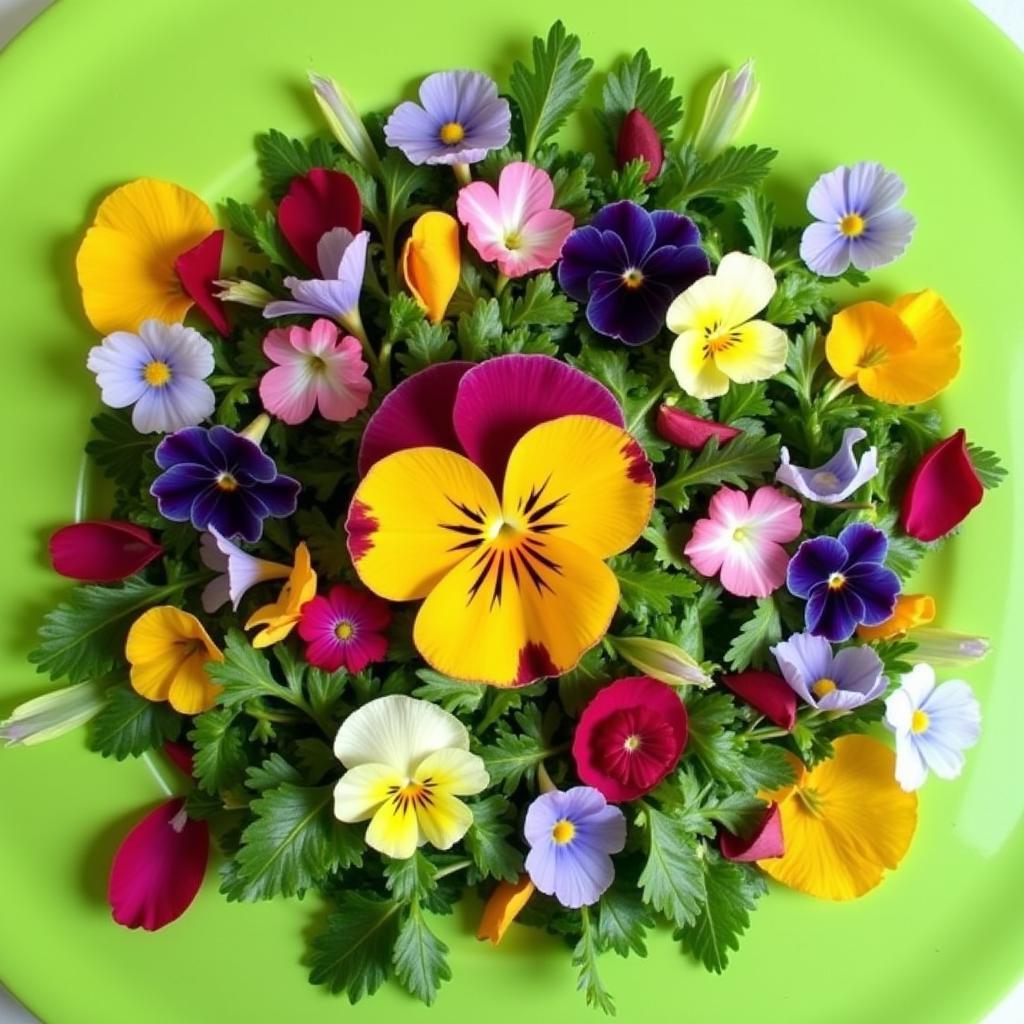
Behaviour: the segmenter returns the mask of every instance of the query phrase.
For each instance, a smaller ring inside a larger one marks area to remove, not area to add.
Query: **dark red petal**
[[[720,447],[743,432],[739,429],[702,418],[669,405],[662,405],[658,412],[656,423],[657,433],[665,440],[682,448],[697,451],[703,448],[712,437],[718,438]]]
[[[125,838],[114,857],[108,887],[108,897],[115,921],[126,927],[156,930],[178,918],[190,905],[203,882],[209,851],[209,832],[206,822],[183,818],[184,798],[176,798],[157,807],[139,822]]]
[[[362,228],[362,207],[360,195],[354,182],[347,174],[323,168],[313,168],[303,176],[293,179],[287,193],[278,206],[278,223],[281,231],[291,247],[318,278],[320,271],[317,255],[317,244],[325,233],[337,227],[344,227],[355,236]]]
[[[913,472],[904,495],[901,513],[901,524],[908,535],[925,542],[933,541],[945,535],[965,519],[969,512],[982,501],[984,488],[971,462],[966,445],[965,431],[961,428],[953,435],[937,444],[924,455]]]
[[[53,567],[60,575],[80,581],[101,583],[118,581],[136,573],[164,552],[148,529],[127,522],[111,521],[91,521],[68,525],[57,530],[50,538],[49,551]]]
[[[731,691],[780,728],[790,731],[796,723],[797,699],[794,692],[782,677],[770,672],[754,670],[748,670],[739,674],[723,676],[721,682]]]
[[[741,862],[750,862],[782,856],[785,849],[780,810],[778,804],[772,803],[768,807],[762,820],[755,830],[745,839],[725,830],[721,830],[718,837],[720,850],[725,859]]]
[[[617,146],[617,161],[620,167],[634,160],[641,158],[646,160],[649,166],[643,180],[649,183],[659,175],[663,162],[663,148],[661,140],[652,122],[641,110],[634,108],[625,117],[620,129]]]
[[[216,295],[217,287],[214,282],[221,277],[221,260],[225,234],[223,230],[215,230],[196,246],[178,256],[175,262],[175,270],[184,289],[218,332],[225,337],[230,334],[230,327],[223,302]]]
[[[185,775],[191,779],[193,775],[193,749],[188,744],[172,741],[164,741],[163,750],[168,759]]]

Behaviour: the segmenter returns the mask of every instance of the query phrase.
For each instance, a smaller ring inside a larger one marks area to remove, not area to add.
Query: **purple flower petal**
[[[700,246],[700,234],[699,230],[690,218],[668,210],[657,210],[650,214],[655,231],[655,240],[652,247],[656,249],[666,246],[681,247]]]
[[[172,467],[161,474],[151,486],[150,493],[156,498],[160,514],[171,521],[185,522],[190,520],[193,506],[197,496],[205,490],[214,486],[215,474],[207,467],[187,463]]]
[[[602,208],[591,222],[592,226],[603,232],[612,232],[621,239],[625,247],[629,264],[639,267],[654,246],[656,238],[655,225],[650,214],[642,207],[626,199]]]
[[[607,235],[590,225],[573,230],[564,244],[558,270],[558,277],[561,288],[572,298],[579,302],[586,302],[589,297],[589,279],[595,271],[607,268],[621,251],[625,255],[621,242],[615,235]]]
[[[850,638],[863,617],[864,605],[859,596],[849,587],[832,590],[825,584],[820,584],[812,593],[805,609],[805,621],[810,632],[823,637],[834,643],[841,642]]]
[[[887,679],[882,675],[883,665],[878,655],[872,647],[865,645],[845,648],[836,654],[832,666],[832,676],[840,690],[856,693],[862,696],[865,703],[880,695],[886,689]]]
[[[881,213],[867,220],[864,233],[850,240],[850,258],[855,267],[864,271],[869,271],[890,263],[903,254],[910,242],[916,226],[916,219],[907,211],[896,209]]]
[[[868,435],[860,428],[848,428],[844,430],[842,442],[836,454],[821,466],[814,468],[799,467],[791,464],[788,450],[784,445],[780,451],[781,464],[776,473],[776,481],[785,484],[807,499],[824,504],[833,504],[844,500],[877,474],[877,448],[870,447],[858,461],[853,452],[853,446]]]
[[[588,321],[597,332],[634,346],[644,344],[654,339],[664,326],[665,314],[673,298],[673,291],[659,282],[647,280],[642,287],[628,288],[619,274],[597,271],[591,278],[591,298],[586,311]]]
[[[796,633],[770,649],[786,682],[808,705],[817,706],[817,701],[811,690],[815,682],[831,675],[833,662],[831,645],[825,638],[808,633]]]
[[[157,465],[163,470],[180,463],[191,463],[199,465],[208,465],[220,457],[209,441],[206,430],[199,427],[191,427],[177,432],[163,439],[155,450],[154,457]]]
[[[846,197],[847,207],[844,213],[856,212],[868,222],[896,206],[905,195],[906,187],[901,177],[894,172],[887,171],[880,163],[865,161],[846,168]]]
[[[787,589],[797,597],[808,598],[815,587],[827,581],[831,574],[841,571],[847,563],[848,557],[846,547],[833,537],[818,537],[803,542],[794,554],[787,567]]]
[[[486,472],[496,487],[500,488],[508,458],[514,446],[525,433],[539,424],[567,415],[588,415],[624,427],[622,411],[612,393],[589,376],[560,361],[545,355],[510,354],[491,359],[469,370],[459,382],[452,415],[455,433],[465,454]]]
[[[643,265],[642,272],[646,280],[666,285],[670,290],[669,305],[675,296],[683,291],[696,280],[710,273],[710,264],[707,256],[699,246],[689,245],[678,247],[664,245],[650,253]]]
[[[887,554],[888,542],[884,532],[867,523],[853,523],[844,528],[839,535],[838,541],[846,549],[849,563],[866,562],[883,563]]]
[[[850,238],[843,234],[835,223],[814,222],[805,228],[801,238],[800,249],[800,256],[803,261],[813,272],[826,277],[836,277],[843,273],[850,265]]]
[[[285,475],[279,474],[274,480],[263,483],[252,494],[257,495],[267,510],[269,517],[285,519],[294,514],[297,506],[297,499],[301,486],[298,481]]]
[[[424,446],[439,447],[458,452],[462,450],[455,432],[453,416],[458,387],[465,374],[475,365],[469,362],[453,361],[433,364],[403,381],[387,395],[369,421],[362,437],[358,459],[359,474],[364,476],[373,464],[386,456],[403,449]]]
[[[892,570],[872,562],[863,562],[846,569],[847,588],[852,590],[857,594],[864,608],[858,623],[871,626],[880,624],[892,616],[901,587],[899,578]]]
[[[221,453],[222,459],[221,464],[234,475],[245,473],[255,482],[270,482],[278,475],[275,463],[256,443],[226,427],[218,425],[211,428],[209,432],[209,441]]]
[[[846,188],[846,176],[847,168],[842,166],[820,176],[811,188],[807,197],[807,209],[817,221],[836,224],[849,212]]]

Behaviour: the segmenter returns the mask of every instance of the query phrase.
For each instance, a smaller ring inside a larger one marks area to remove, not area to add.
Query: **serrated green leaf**
[[[768,657],[768,648],[782,639],[782,630],[778,607],[773,598],[758,598],[753,614],[742,625],[739,632],[733,639],[725,655],[725,661],[733,671],[740,672],[752,665],[759,668],[764,666]]]
[[[275,201],[280,199],[287,191],[292,180],[305,174],[315,167],[332,168],[335,160],[335,154],[330,143],[323,138],[316,138],[308,145],[296,139],[289,138],[280,131],[272,129],[268,132],[256,136],[257,159],[267,190]]]
[[[312,561],[319,573],[331,579],[345,578],[352,565],[348,554],[345,537],[340,519],[335,523],[329,521],[321,507],[317,506],[312,509],[301,509],[296,512],[295,521],[300,535],[307,543]]]
[[[104,473],[122,487],[133,490],[137,488],[142,478],[144,467],[152,463],[155,444],[153,435],[140,434],[133,426],[129,417],[120,412],[103,412],[92,419],[92,427],[98,436],[87,442],[85,450]]]
[[[683,109],[681,100],[673,94],[674,81],[653,67],[646,49],[642,48],[607,77],[603,87],[602,96],[604,111],[597,114],[605,130],[610,148],[614,151],[622,121],[631,110],[639,109],[652,124],[665,145],[671,142],[673,130],[681,122]]]
[[[104,706],[89,724],[89,748],[105,757],[113,757],[119,761],[129,756],[137,756],[178,737],[183,719],[165,703],[149,701],[126,686],[114,685],[107,690]]]
[[[615,556],[609,563],[620,584],[620,607],[635,618],[645,620],[652,615],[668,614],[672,609],[672,599],[686,600],[697,595],[701,587],[693,578],[673,569],[669,569],[657,564],[653,554],[644,552]]]
[[[481,298],[476,300],[471,311],[462,313],[459,317],[457,332],[459,351],[462,358],[470,361],[479,362],[492,354],[499,343],[503,332],[501,309],[497,300],[493,298]]]
[[[750,253],[767,263],[771,257],[775,214],[773,205],[763,192],[747,189],[741,193],[737,199],[742,221],[751,239]],[[768,316],[769,322],[779,322]]]
[[[719,401],[717,417],[722,423],[733,424],[742,418],[763,417],[772,415],[773,407],[767,396],[767,382],[753,382],[744,384],[732,384],[727,392]]]
[[[647,952],[645,940],[646,932],[655,926],[654,918],[642,901],[638,888],[614,885],[601,896],[597,906],[596,941],[600,949],[611,949],[624,958],[632,952],[646,958]]]
[[[261,213],[252,207],[228,198],[222,206],[228,226],[247,246],[251,251],[262,254],[272,263],[296,273],[304,273],[284,239],[277,224],[276,218],[272,212],[268,211]]]
[[[414,902],[398,934],[393,951],[393,963],[396,977],[406,990],[429,1006],[435,1001],[441,983],[451,979],[451,970],[447,962],[448,947],[428,927],[418,903]]]
[[[523,295],[513,299],[506,290],[500,302],[503,321],[510,330],[522,327],[554,327],[573,322],[577,305],[560,292],[556,292],[554,278],[547,272],[533,276],[527,280]]]
[[[492,786],[501,788],[507,794],[511,794],[524,779],[534,782],[539,764],[552,753],[537,735],[525,730],[515,734],[506,724],[500,724],[492,744],[480,747],[479,753],[484,761]],[[522,730],[529,722],[523,712],[516,714],[516,721]]]
[[[251,765],[245,771],[245,787],[260,793],[274,788],[286,783],[298,786],[304,782],[302,774],[280,754],[275,751],[258,765]]]
[[[421,683],[413,692],[413,696],[429,701],[442,707],[449,712],[467,714],[479,708],[486,694],[487,686],[453,679],[431,669],[418,669],[415,674]]]
[[[967,447],[968,456],[974,469],[983,485],[987,489],[994,489],[1007,477],[1007,470],[1003,466],[997,454],[971,442]]]
[[[406,351],[398,354],[397,359],[404,373],[408,376],[436,363],[448,360],[455,354],[456,348],[455,342],[451,339],[449,326],[446,322],[431,324],[424,320],[420,320],[412,326],[405,338]]]
[[[800,322],[811,316],[825,318],[832,307],[827,295],[827,282],[816,276],[799,270],[790,270],[779,279],[777,288],[764,314],[766,320],[777,325],[788,325]]]
[[[214,708],[196,717],[193,728],[187,735],[194,749],[193,774],[200,788],[211,794],[225,788],[229,788],[242,780],[247,764],[247,757],[244,747],[245,736],[242,728],[234,723],[235,713],[232,709]]]
[[[600,951],[598,945],[595,925],[591,923],[588,906],[581,909],[582,934],[573,952],[572,963],[578,970],[577,988],[584,992],[587,1005],[598,1008],[607,1015],[614,1016],[616,1012],[613,999],[604,987],[599,974],[597,963]]]
[[[217,700],[223,707],[234,708],[246,701],[263,697],[274,697],[288,700],[291,692],[277,682],[266,656],[252,646],[249,640],[240,630],[233,629],[228,632],[224,649],[225,660],[220,663],[210,663],[208,669],[211,679],[223,688]]]
[[[730,147],[706,163],[696,155],[691,144],[687,144],[673,161],[669,162],[662,176],[662,185],[656,199],[659,206],[671,209],[682,209],[695,198],[703,196],[725,199],[736,199],[747,189],[755,188],[764,180],[777,153],[771,149],[750,145],[738,148]]]
[[[644,830],[647,852],[647,859],[639,880],[644,901],[679,927],[693,923],[700,910],[702,889],[701,873],[692,837],[681,822],[669,814],[644,806]]]
[[[437,884],[435,880],[436,868],[421,851],[417,850],[412,856],[403,860],[385,858],[384,875],[387,888],[393,898],[401,903],[407,903],[427,897],[436,889]]]
[[[507,841],[506,837],[513,832],[513,826],[509,822],[514,816],[514,808],[505,798],[497,794],[493,794],[471,805],[474,821],[462,841],[476,868],[470,881],[475,881],[481,878],[491,878],[513,882],[517,879],[523,868],[523,854]]]
[[[757,436],[745,433],[733,438],[724,446],[720,446],[717,438],[712,438],[695,457],[681,452],[678,468],[670,480],[660,486],[657,491],[658,498],[670,502],[680,513],[689,507],[691,499],[690,491],[695,487],[727,485],[743,486],[760,481],[777,466],[780,441],[779,435]]]

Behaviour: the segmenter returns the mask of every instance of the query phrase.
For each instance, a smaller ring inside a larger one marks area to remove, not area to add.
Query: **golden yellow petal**
[[[893,615],[886,621],[876,626],[868,626],[862,625],[857,628],[857,635],[860,639],[868,641],[878,641],[901,635],[913,628],[931,623],[935,619],[936,609],[934,598],[925,594],[902,594],[898,597]]]
[[[411,803],[388,800],[373,815],[365,837],[368,846],[393,859],[404,860],[412,856],[421,842],[421,835],[416,812]]]
[[[429,211],[417,219],[402,252],[402,265],[403,275],[411,293],[427,314],[431,322],[436,324],[443,319],[449,303],[458,285],[461,271],[458,222],[449,214],[439,211]]]
[[[181,714],[194,715],[208,710],[214,706],[223,688],[212,681],[206,669],[209,660],[205,652],[198,652],[185,659],[180,666],[169,688],[167,699],[173,708]]]
[[[485,905],[477,932],[477,939],[490,941],[496,947],[504,936],[509,926],[515,919],[535,892],[535,888],[528,875],[524,874],[514,883],[503,881],[498,883]]]

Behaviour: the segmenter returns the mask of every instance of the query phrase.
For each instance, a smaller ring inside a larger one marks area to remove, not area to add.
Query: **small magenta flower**
[[[420,104],[408,101],[397,106],[383,128],[387,145],[401,149],[412,164],[466,165],[482,160],[489,151],[502,148],[509,142],[511,118],[508,102],[499,96],[495,82],[484,74],[473,71],[447,71],[433,74],[424,79],[419,90]]]
[[[316,408],[325,420],[344,422],[356,416],[368,403],[372,386],[366,375],[368,367],[362,357],[362,347],[357,338],[350,336],[340,338],[337,326],[328,319],[316,319],[310,330],[297,326],[271,330],[263,341],[263,353],[276,365],[261,378],[259,392],[265,408],[284,422],[293,425],[307,421]]]
[[[550,176],[544,171],[524,161],[507,164],[501,171],[497,190],[485,182],[474,182],[460,189],[457,202],[458,219],[466,226],[470,243],[485,262],[497,262],[500,272],[510,279],[551,267],[558,259],[574,224],[571,214],[553,208],[554,188]]]
[[[837,538],[821,536],[803,542],[790,561],[787,572],[787,586],[791,593],[807,600],[805,620],[808,631],[835,643],[850,639],[858,625],[878,625],[892,617],[900,589],[899,577],[883,564],[888,550],[888,540],[882,531],[866,523],[854,523],[844,528]]]
[[[343,668],[353,673],[361,672],[367,665],[386,659],[388,642],[384,632],[391,623],[391,612],[388,603],[367,592],[338,583],[326,596],[316,596],[303,607],[298,629],[300,636],[307,642],[305,658],[310,664],[331,673]]]
[[[918,664],[910,673],[903,676],[900,688],[886,700],[885,723],[896,737],[896,780],[905,791],[914,791],[922,786],[930,770],[942,779],[953,779],[961,773],[964,762],[964,750],[974,745],[980,736],[981,724],[980,706],[966,681],[951,680],[937,686],[934,669],[926,664]]]
[[[781,464],[776,473],[776,482],[787,485],[806,499],[828,505],[843,501],[878,473],[877,448],[871,445],[858,459],[853,454],[853,446],[867,437],[866,432],[860,428],[848,428],[844,431],[840,448],[832,458],[817,468],[799,467],[791,464],[788,448],[784,446],[780,449]]]
[[[529,806],[524,823],[524,835],[531,848],[525,860],[526,870],[537,890],[554,897],[563,906],[574,909],[596,902],[612,883],[615,871],[610,854],[621,852],[626,840],[626,820],[621,810],[609,804],[599,791],[589,786],[578,786],[563,792],[556,790],[539,795]]]
[[[892,262],[901,255],[909,244],[916,225],[915,218],[908,212],[897,207],[907,188],[899,175],[874,162],[861,162],[851,166],[841,166],[821,176],[812,187],[807,198],[807,209],[817,220],[804,230],[800,247],[800,256],[811,270],[824,276],[839,276],[852,264],[860,271],[872,270]]]
[[[136,333],[117,331],[109,335],[89,352],[86,365],[96,376],[104,404],[114,408],[133,406],[132,424],[141,433],[170,432],[197,425],[212,415],[215,407],[215,395],[205,380],[215,369],[212,345],[198,332],[179,323],[167,323],[157,320],[145,320]]]
[[[834,654],[828,639],[808,633],[797,633],[770,649],[786,682],[809,706],[822,711],[850,711],[880,697],[888,685],[881,660],[873,648],[867,645],[847,647]]]

